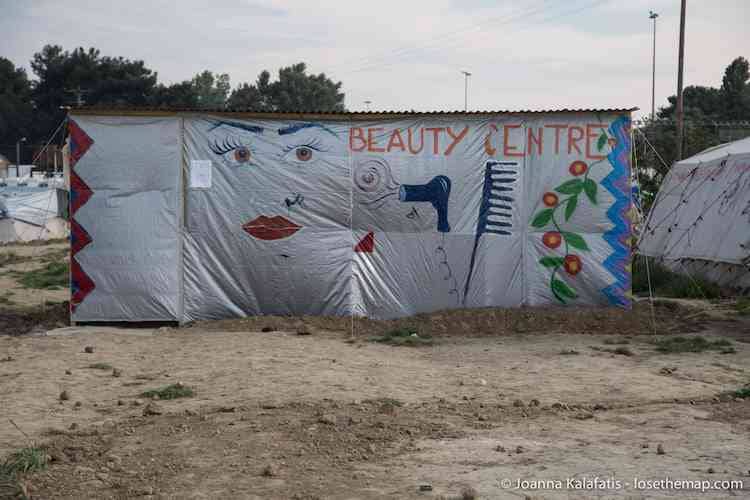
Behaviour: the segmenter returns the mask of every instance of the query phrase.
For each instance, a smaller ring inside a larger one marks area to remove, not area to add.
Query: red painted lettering
[[[581,150],[578,145],[579,141],[583,140],[584,136],[584,130],[582,127],[574,126],[570,126],[568,130],[568,154],[572,154],[574,147],[578,154],[583,154]],[[578,137],[574,137],[574,131],[579,131]]]
[[[524,153],[522,150],[519,154],[517,146],[509,144],[509,129],[514,129],[521,128],[521,125],[504,125],[503,130],[503,153],[505,156],[524,157]]]
[[[448,148],[446,150],[444,154],[447,156],[451,154],[456,145],[458,145],[465,136],[467,135],[469,128],[467,125],[458,135],[455,135],[452,130],[451,127],[447,127],[447,134],[451,137],[452,141]]]

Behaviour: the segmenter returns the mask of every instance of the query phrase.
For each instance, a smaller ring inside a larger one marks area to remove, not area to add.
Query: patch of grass
[[[746,399],[750,399],[750,385],[737,390],[730,393],[733,397],[737,398]]]
[[[97,362],[99,363],[94,363],[89,365],[88,368],[92,369],[103,370],[112,370],[113,366],[108,363],[102,362]]]
[[[663,353],[683,353],[687,352],[696,353],[711,350],[716,350],[721,351],[730,349],[734,350],[731,342],[725,339],[711,341],[699,336],[691,337],[675,336],[677,337],[668,337],[654,340],[653,342],[656,346],[657,351]]]
[[[194,392],[192,388],[186,386],[178,383],[179,384],[173,384],[159,388],[146,391],[141,393],[141,397],[148,398],[152,398],[157,397],[162,400],[168,400],[186,397],[190,397],[194,396]]]
[[[11,250],[10,252],[6,252],[0,253],[0,267],[2,267],[23,262],[30,260],[30,257],[19,255]]]
[[[45,262],[53,262],[62,261],[68,258],[70,254],[70,249],[66,247],[67,248],[53,249],[48,251],[41,255],[40,259]]]
[[[664,297],[702,299],[715,299],[721,297],[721,288],[713,282],[694,276],[689,276],[671,271],[667,267],[653,259],[648,257],[648,274],[646,267],[646,257],[638,256],[633,259],[632,288],[634,294],[646,295],[649,293],[648,278],[650,274],[652,288],[654,295]]]
[[[41,289],[55,289],[66,288],[69,284],[69,264],[66,262],[49,262],[44,267],[21,273],[14,273],[20,284],[26,288]]]
[[[45,450],[38,447],[30,446],[19,450],[10,455],[0,466],[0,477],[10,478],[14,478],[19,474],[41,470],[45,468],[47,464],[47,455]]]
[[[368,341],[382,343],[397,346],[412,346],[410,347],[433,345],[434,341],[431,336],[425,335],[420,336],[415,328],[410,327],[406,328],[397,329],[387,332],[381,336],[374,336],[369,338]]]
[[[604,344],[609,345],[625,345],[630,343],[631,342],[627,339],[617,338],[608,338],[603,341]]]
[[[746,316],[750,316],[750,298],[743,298],[738,300],[734,307],[739,315]]]

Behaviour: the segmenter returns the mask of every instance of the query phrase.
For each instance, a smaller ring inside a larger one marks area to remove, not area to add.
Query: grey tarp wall
[[[73,319],[77,321],[124,320],[194,320],[258,314],[365,315],[382,319],[447,308],[550,304],[609,304],[629,307],[630,113],[613,110],[597,112],[504,113],[362,117],[351,115],[290,116],[176,113],[166,116],[85,112],[71,116],[72,157],[71,204],[73,243]]]

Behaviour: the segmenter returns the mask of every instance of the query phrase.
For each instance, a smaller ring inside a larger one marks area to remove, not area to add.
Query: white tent
[[[676,163],[665,178],[643,230],[639,247],[640,254],[660,259],[673,270],[710,279],[722,285],[740,289],[750,289],[750,137],[708,149],[694,156]]]

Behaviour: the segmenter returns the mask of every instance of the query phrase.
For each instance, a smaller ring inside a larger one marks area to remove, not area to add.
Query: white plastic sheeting
[[[675,269],[706,276],[723,284],[750,283],[747,276],[750,263],[750,137],[710,149],[675,164],[663,182],[648,218],[639,243],[639,254],[661,258],[674,264]],[[715,267],[720,265],[721,273]]]
[[[62,187],[62,178],[51,178],[26,176],[21,178],[13,177],[0,179],[0,243],[8,243],[16,241],[24,241],[39,240],[64,237],[67,233],[64,221],[58,217],[58,198],[56,192],[56,187]]]
[[[86,201],[73,212],[78,237],[73,247],[79,278],[73,318],[78,321],[171,319],[181,321],[261,314],[306,315],[363,315],[383,319],[446,308],[550,304],[604,304],[629,306],[630,166],[629,115],[614,113],[532,113],[485,115],[418,115],[405,119],[352,120],[345,114],[325,120],[285,119],[246,119],[234,114],[155,117],[73,115],[72,120],[92,143],[74,166],[75,183]]]

